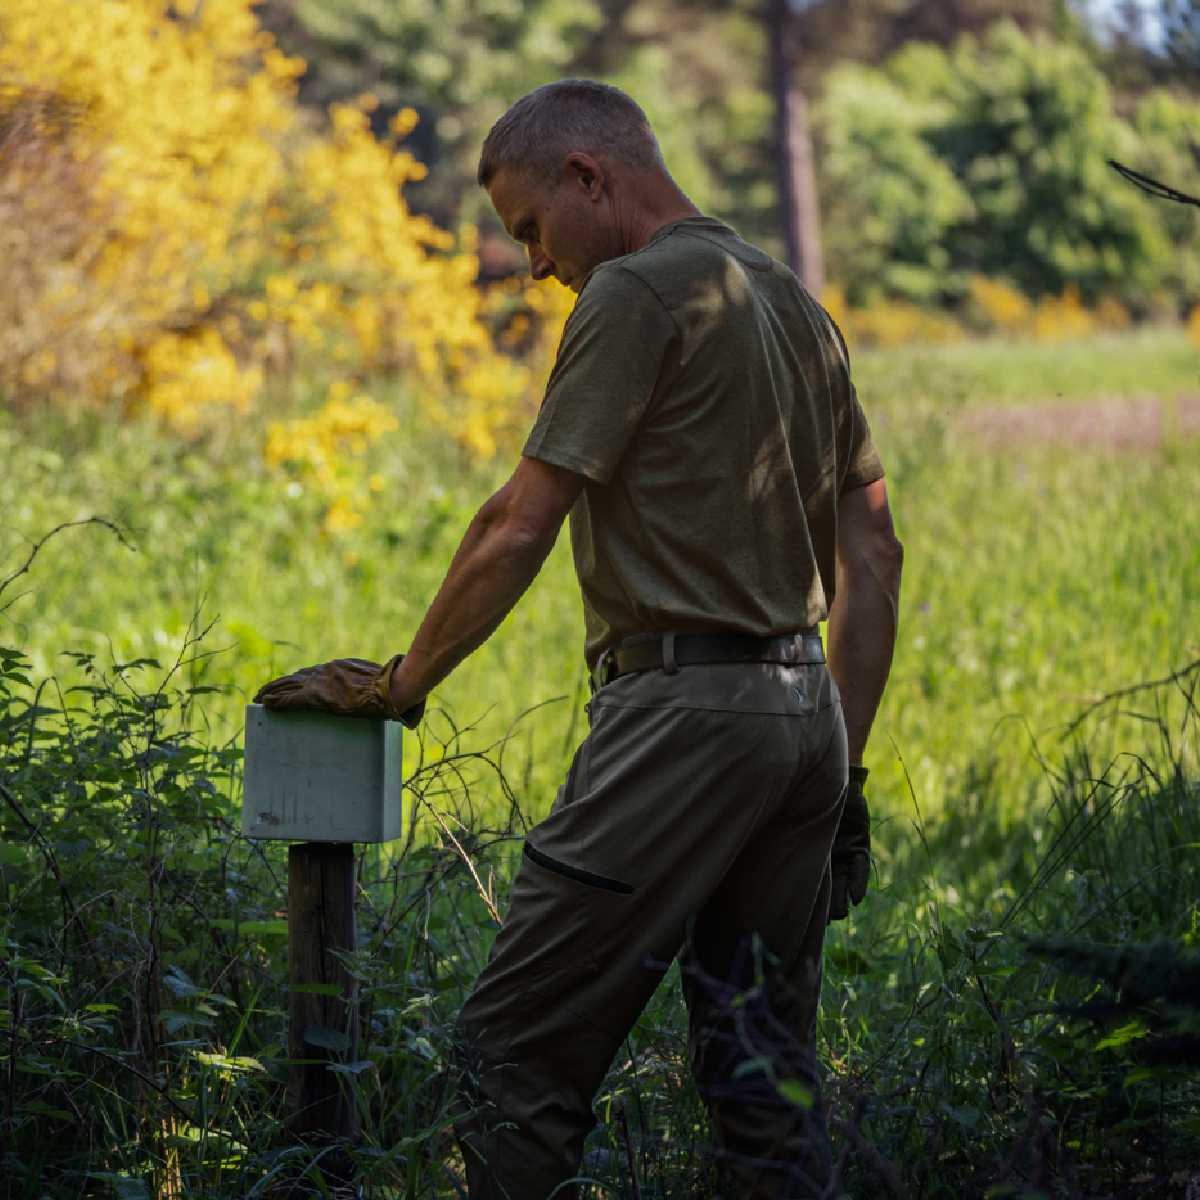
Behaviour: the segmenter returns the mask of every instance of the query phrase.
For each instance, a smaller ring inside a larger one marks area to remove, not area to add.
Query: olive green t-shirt
[[[566,324],[540,412],[522,453],[582,474],[587,482],[571,513],[571,540],[585,608],[587,663],[592,668],[603,650],[629,635],[648,632],[732,631],[766,635],[787,634],[825,619],[834,595],[837,497],[880,478],[884,473],[850,379],[845,344],[831,319],[788,270],[713,218],[695,217],[672,222],[658,230],[643,249],[600,265],[588,277]]]

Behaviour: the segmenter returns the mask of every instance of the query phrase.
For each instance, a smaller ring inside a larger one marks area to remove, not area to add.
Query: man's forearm
[[[535,578],[553,543],[553,539],[531,539],[485,506],[469,525],[445,578],[393,680],[391,696],[396,707],[403,710],[420,701],[465,658],[491,635]]]
[[[893,568],[878,570],[859,569],[852,578],[843,578],[829,616],[827,632],[829,667],[841,694],[851,764],[860,764],[874,718],[888,678],[898,629],[899,562]]]

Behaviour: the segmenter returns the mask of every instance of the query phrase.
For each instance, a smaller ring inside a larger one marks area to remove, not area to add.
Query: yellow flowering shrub
[[[1092,313],[1083,305],[1077,288],[1070,286],[1059,296],[1043,298],[1035,307],[1032,318],[1032,333],[1037,340],[1058,341],[1086,335],[1096,327],[1096,321]]]
[[[349,383],[340,380],[331,386],[324,406],[311,416],[269,423],[264,453],[265,462],[315,486],[330,503],[322,523],[326,533],[343,533],[358,526],[362,520],[361,508],[368,502],[371,493],[381,490],[382,482],[376,475],[363,481],[356,464],[372,442],[398,428],[398,420],[389,409],[364,393],[353,394]]]
[[[214,406],[243,413],[248,410],[262,383],[262,368],[241,365],[218,331],[211,326],[200,326],[186,334],[160,333],[135,355],[142,367],[142,384],[147,404],[155,412],[169,419],[181,432],[190,433],[196,431]]]
[[[527,424],[571,295],[553,298],[512,288],[480,289],[473,231],[452,235],[408,209],[403,189],[426,171],[401,144],[417,120],[413,110],[400,111],[381,140],[370,132],[371,96],[329,108],[329,129],[315,132],[294,99],[304,62],[281,54],[254,14],[252,0],[6,0],[0,8],[0,393],[16,405],[48,398],[69,404],[113,402],[160,415],[170,427],[190,435],[253,406],[267,376],[319,363],[356,376],[372,371],[399,372],[425,407],[469,452],[489,456]],[[314,416],[272,426],[266,457],[278,465],[305,462],[336,504],[346,498],[325,458],[380,432],[379,413],[340,394]],[[509,333],[522,320],[529,329],[516,345]]]
[[[994,330],[1008,334],[1019,334],[1028,330],[1033,310],[1030,300],[1021,292],[1005,281],[974,274],[969,281],[969,305],[973,315],[984,329]]]
[[[910,343],[944,343],[961,339],[968,330],[1055,341],[1084,336],[1097,330],[1120,330],[1132,323],[1128,310],[1115,297],[1103,297],[1090,309],[1083,304],[1078,290],[1070,286],[1061,296],[1046,297],[1036,303],[1004,281],[976,275],[969,280],[968,294],[960,318],[941,310],[924,309],[902,301],[886,300],[862,309],[848,305],[844,291],[836,284],[828,285],[822,301],[849,341],[862,345],[893,346]]]
[[[217,297],[242,283],[257,258],[262,211],[271,193],[285,183],[285,164],[277,143],[294,122],[294,81],[304,65],[281,55],[260,29],[246,0],[88,0],[6,0],[0,8],[0,126],[24,131],[27,204],[52,200],[55,175],[45,163],[68,159],[88,165],[88,185],[71,196],[63,220],[75,226],[43,265],[22,324],[38,324],[41,339],[60,362],[82,357],[90,368],[72,372],[70,400],[146,399],[150,384],[143,368],[149,358],[161,370],[173,348],[185,356],[167,375],[175,377],[199,357],[185,338],[147,350],[164,330],[189,334],[205,327],[208,306],[196,306],[196,292]],[[55,378],[5,354],[0,360],[0,387],[58,392]],[[200,337],[207,357],[221,331],[213,327]],[[64,294],[81,320],[66,321]],[[152,400],[156,410],[168,412],[166,396]],[[54,121],[38,120],[36,113],[57,113]],[[218,397],[196,395],[201,407]],[[0,171],[7,176],[12,165],[6,158]]]
[[[965,335],[962,326],[951,316],[938,310],[923,308],[902,300],[885,300],[866,308],[853,308],[847,303],[844,292],[837,284],[831,284],[824,290],[822,301],[850,344],[888,347],[917,342],[928,343],[945,343],[959,340]]]

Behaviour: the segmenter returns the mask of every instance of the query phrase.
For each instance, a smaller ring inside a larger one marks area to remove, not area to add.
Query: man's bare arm
[[[585,483],[582,475],[523,456],[511,479],[483,505],[469,525],[444,579],[404,658],[392,678],[391,699],[398,711],[405,711],[420,700],[493,633],[536,576],[555,541],[563,521]]]
[[[843,494],[838,501],[837,568],[837,591],[828,622],[828,664],[841,693],[848,738],[850,764],[859,765],[889,673],[898,627],[898,607],[903,551],[894,529],[883,479]]]

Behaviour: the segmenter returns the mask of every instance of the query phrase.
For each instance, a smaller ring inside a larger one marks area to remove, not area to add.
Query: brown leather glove
[[[846,799],[831,853],[832,885],[828,921],[847,919],[850,905],[857,905],[865,898],[871,868],[870,845],[870,817],[863,788],[869,771],[861,766],[850,766]]]
[[[394,711],[390,698],[390,679],[404,656],[399,653],[383,664],[356,658],[340,659],[305,668],[265,683],[255,695],[254,701],[273,711],[312,710],[334,713],[339,715],[384,718],[400,721],[409,728],[415,728],[424,715],[425,700],[403,712]]]

